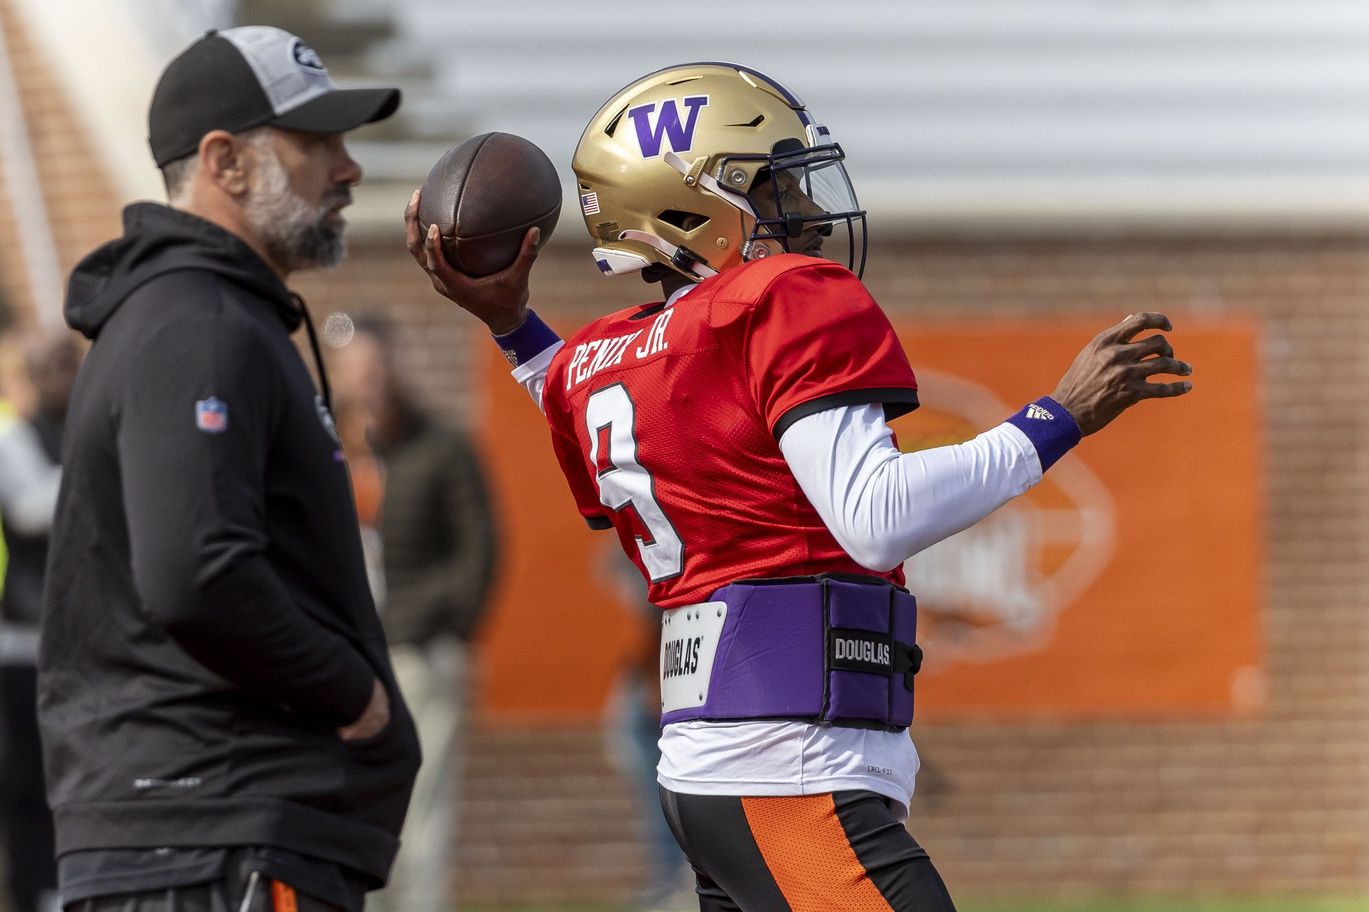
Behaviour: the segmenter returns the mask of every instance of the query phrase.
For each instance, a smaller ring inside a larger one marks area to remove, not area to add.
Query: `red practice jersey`
[[[551,360],[542,399],[557,456],[584,518],[595,528],[615,527],[626,551],[649,581],[649,601],[664,608],[699,602],[732,580],[836,572],[869,573],[843,551],[805,496],[783,458],[777,440],[795,420],[829,407],[883,403],[890,418],[916,408],[916,380],[888,319],[851,271],[826,260],[791,254],[756,260],[704,281],[669,308],[659,304],[608,314],[578,331]],[[901,569],[883,575],[902,585]]]

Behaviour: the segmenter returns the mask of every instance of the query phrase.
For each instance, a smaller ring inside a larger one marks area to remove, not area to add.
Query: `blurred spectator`
[[[338,399],[334,405],[334,417],[341,445],[347,460],[356,508],[368,581],[377,609],[382,611],[385,595],[385,583],[379,525],[384,485],[380,465],[369,442],[369,410],[363,401],[348,397]]]
[[[638,813],[637,825],[647,867],[647,881],[634,899],[633,907],[644,912],[693,912],[699,908],[692,871],[670,828],[661,806],[656,770],[660,759],[661,702],[659,670],[661,611],[642,598],[640,575],[615,542],[613,547],[604,549],[603,572],[623,604],[630,606],[630,622],[640,627],[637,645],[621,666],[605,709],[605,732],[612,761],[631,788]]]
[[[3,734],[3,760],[0,764],[0,812],[6,844],[10,891],[14,912],[31,912],[57,908],[52,820],[45,800],[41,747],[36,719],[37,641],[48,540],[60,481],[60,452],[64,420],[83,349],[74,334],[63,331],[32,336],[23,345],[24,367],[32,391],[26,415],[0,430],[0,523],[9,555],[0,605],[0,730]]]
[[[342,428],[360,512],[379,490],[379,511],[370,510],[379,535],[370,539],[379,556],[383,594],[377,599],[400,686],[417,721],[424,760],[416,785],[389,887],[376,896],[376,907],[395,912],[445,912],[451,908],[452,879],[469,667],[468,643],[486,607],[496,554],[496,530],[482,470],[469,435],[423,409],[396,375],[389,326],[361,319],[351,337],[335,353],[333,374],[339,409],[349,423],[360,415],[366,425],[363,441],[350,428]]]

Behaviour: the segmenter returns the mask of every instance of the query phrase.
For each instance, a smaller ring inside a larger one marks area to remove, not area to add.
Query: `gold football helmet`
[[[865,222],[843,164],[844,153],[792,92],[758,71],[729,63],[696,63],[670,67],[642,77],[613,96],[591,120],[577,146],[572,165],[577,176],[580,207],[595,245],[594,256],[604,274],[626,274],[660,263],[696,282],[749,260],[783,252],[821,255],[841,261],[860,274],[866,253]]]

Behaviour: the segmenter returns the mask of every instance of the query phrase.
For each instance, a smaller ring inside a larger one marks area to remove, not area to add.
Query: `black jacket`
[[[55,815],[58,855],[83,849],[231,845],[276,846],[346,865],[382,883],[388,873],[418,762],[416,731],[396,687],[367,581],[350,485],[330,415],[290,337],[302,319],[302,305],[244,242],[207,221],[159,205],[138,203],[124,211],[125,235],[88,255],[70,277],[67,322],[95,341],[78,377],[66,424],[62,486],[50,546],[40,661],[40,709],[49,797]],[[380,735],[346,744],[335,731],[361,714],[377,675],[388,688],[393,719]]]

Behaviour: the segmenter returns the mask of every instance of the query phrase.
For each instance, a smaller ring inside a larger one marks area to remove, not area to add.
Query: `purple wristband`
[[[1026,435],[1037,451],[1043,472],[1047,470],[1082,439],[1082,434],[1076,422],[1067,410],[1052,398],[1043,396],[1028,405],[1007,420]]]
[[[507,360],[516,367],[532,359],[560,340],[555,331],[545,324],[535,312],[529,309],[523,323],[511,332],[493,337]]]

